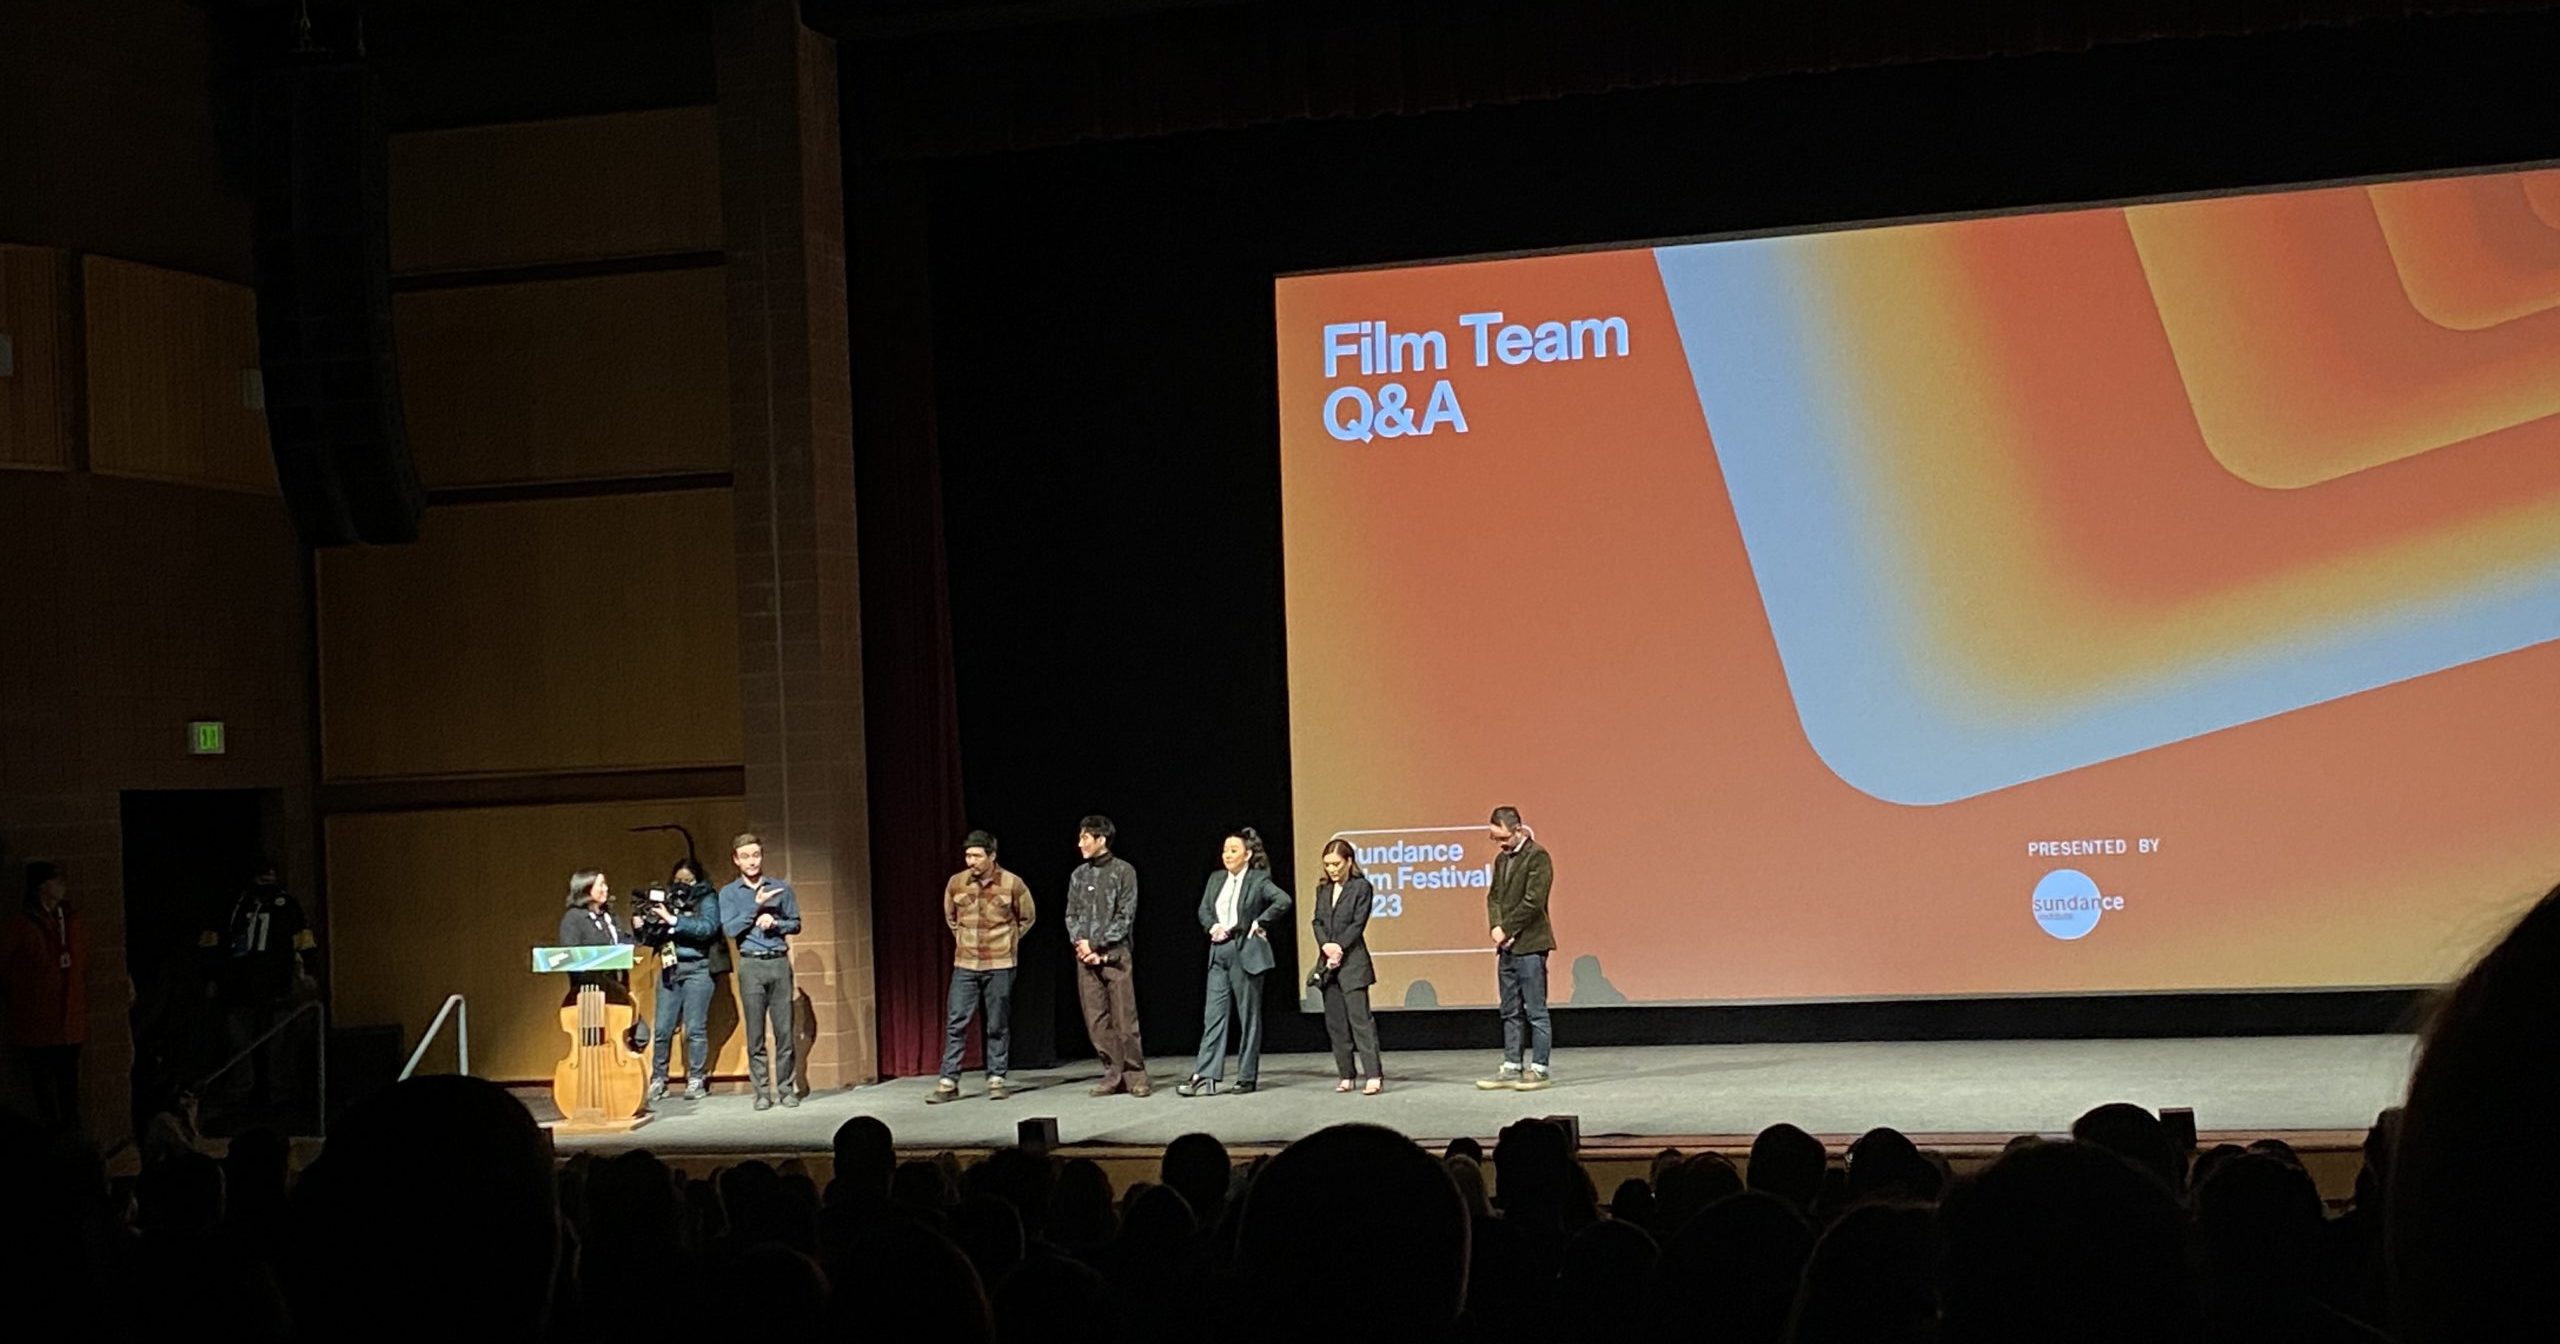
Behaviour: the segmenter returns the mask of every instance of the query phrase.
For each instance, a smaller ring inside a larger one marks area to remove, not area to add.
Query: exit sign
[[[226,751],[225,726],[222,721],[196,721],[189,724],[189,752],[195,755],[221,755]]]

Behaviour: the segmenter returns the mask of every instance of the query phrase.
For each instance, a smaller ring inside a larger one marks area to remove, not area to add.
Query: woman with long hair
[[[1376,978],[1364,930],[1372,911],[1373,891],[1351,843],[1338,837],[1328,842],[1322,853],[1323,880],[1312,902],[1312,923],[1321,958],[1309,976],[1322,998],[1326,1027],[1337,1066],[1337,1092],[1376,1095],[1383,1090],[1383,1068],[1368,993]],[[1365,1076],[1358,1069],[1363,1060],[1371,1067]]]
[[[581,869],[569,878],[566,906],[559,929],[559,944],[563,946],[626,945],[635,941],[631,931],[620,927],[609,907],[611,888],[607,875],[598,870]]]

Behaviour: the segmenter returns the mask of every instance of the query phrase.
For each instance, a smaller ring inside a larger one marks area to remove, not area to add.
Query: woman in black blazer
[[[1283,923],[1291,911],[1291,897],[1272,880],[1262,840],[1251,827],[1229,833],[1222,847],[1222,869],[1208,878],[1197,916],[1210,937],[1208,976],[1201,1048],[1191,1077],[1174,1090],[1182,1098],[1215,1095],[1221,1085],[1229,1035],[1238,1037],[1239,1077],[1234,1089],[1238,1094],[1257,1091],[1262,1037],[1262,979],[1276,964],[1265,924]]]
[[[1311,976],[1321,991],[1326,1025],[1340,1077],[1335,1091],[1348,1094],[1357,1085],[1366,1096],[1383,1090],[1383,1069],[1368,992],[1376,977],[1364,936],[1373,901],[1372,885],[1362,872],[1352,845],[1336,837],[1322,850],[1324,880],[1312,901],[1313,929],[1320,948],[1319,964]],[[1363,1083],[1357,1066],[1363,1058],[1373,1067]]]
[[[609,907],[611,889],[605,873],[595,870],[581,870],[570,876],[567,903],[559,929],[559,946],[617,946],[634,944],[634,932],[621,926]],[[577,987],[591,982],[619,990],[627,985],[627,974],[623,972],[574,973],[569,978],[572,998]]]
[[[629,944],[635,940],[630,932],[621,928],[609,907],[611,889],[606,874],[595,870],[581,870],[570,877],[567,904],[559,929],[559,946],[609,946]]]

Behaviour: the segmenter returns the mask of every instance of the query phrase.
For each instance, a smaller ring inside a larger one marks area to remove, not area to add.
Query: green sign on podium
[[[532,970],[537,973],[582,973],[631,969],[634,963],[634,947],[629,944],[611,946],[576,946],[536,947],[532,949]]]

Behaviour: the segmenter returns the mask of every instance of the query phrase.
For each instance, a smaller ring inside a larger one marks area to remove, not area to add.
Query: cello
[[[603,983],[580,983],[572,1000],[560,1009],[560,1022],[571,1043],[554,1076],[554,1097],[568,1128],[620,1127],[642,1111],[648,1073],[635,1035],[636,1009],[630,1001],[609,999]]]

